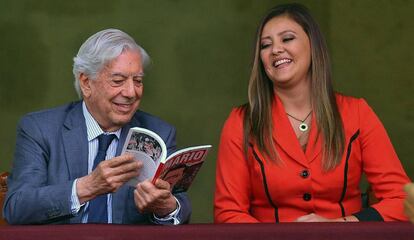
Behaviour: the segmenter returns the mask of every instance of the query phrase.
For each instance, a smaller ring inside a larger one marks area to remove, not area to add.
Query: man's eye
[[[117,79],[113,79],[111,80],[112,84],[112,85],[117,86],[121,86],[124,82],[124,80]]]
[[[134,79],[134,84],[137,86],[142,86],[143,84],[143,80],[141,79]]]

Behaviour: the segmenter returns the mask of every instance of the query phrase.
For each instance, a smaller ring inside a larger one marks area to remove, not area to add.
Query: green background
[[[124,1],[104,0],[97,1],[77,0],[66,1],[44,0],[1,0],[0,17],[0,171],[10,171],[13,156],[17,121],[25,113],[55,106],[77,99],[73,86],[72,59],[83,41],[98,30],[112,27],[124,30],[136,39],[149,53],[153,61],[145,80],[145,93],[141,108],[161,117],[177,127],[179,147],[201,144],[213,144],[214,148],[189,192],[193,206],[192,223],[212,222],[213,216],[212,202],[214,189],[216,151],[222,125],[232,107],[245,102],[253,42],[257,25],[263,15],[271,6],[288,1],[232,0],[148,0]],[[309,7],[320,24],[327,39],[331,54],[336,89],[345,94],[365,98],[376,112],[387,129],[399,156],[410,178],[414,179],[413,149],[414,123],[413,77],[414,53],[413,47],[414,23],[412,15],[414,0],[368,0],[316,1],[300,1]]]

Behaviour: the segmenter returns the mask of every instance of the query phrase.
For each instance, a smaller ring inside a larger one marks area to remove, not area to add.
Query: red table
[[[47,225],[37,226],[33,225],[23,226],[4,226],[0,227],[0,239],[57,239],[61,240],[70,239],[118,239],[148,239],[155,240],[160,239],[164,240],[181,239],[235,239],[239,240],[248,239],[260,240],[265,239],[301,239],[299,240],[310,239],[321,240],[325,239],[342,240],[340,239],[353,240],[358,240],[405,239],[414,240],[414,225],[410,223],[394,222],[389,223],[379,222],[366,222],[364,223],[292,223],[270,224],[194,224],[179,226],[150,226],[128,225],[109,225],[87,224],[65,225]]]

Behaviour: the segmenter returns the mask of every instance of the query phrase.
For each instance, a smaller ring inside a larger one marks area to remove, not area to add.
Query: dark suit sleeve
[[[55,185],[48,184],[48,163],[50,156],[50,152],[44,132],[34,118],[29,115],[20,120],[17,130],[17,136],[14,159],[11,174],[8,179],[8,190],[3,210],[6,220],[11,224],[34,224],[51,222],[62,219],[71,214],[70,207],[71,188],[74,181],[61,182]]]

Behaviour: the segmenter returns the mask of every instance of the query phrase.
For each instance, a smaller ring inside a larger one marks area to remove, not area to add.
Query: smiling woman
[[[311,61],[310,44],[309,38],[300,25],[288,17],[278,17],[270,20],[264,25],[260,45],[260,57],[267,75],[272,81],[276,88],[280,88],[282,89],[295,87],[293,85],[309,85],[309,69]]]
[[[218,155],[216,175],[216,189],[214,202],[216,222],[287,222],[292,221],[307,222],[336,221],[341,222],[406,220],[403,211],[403,202],[405,195],[402,188],[409,180],[403,169],[384,128],[374,112],[364,100],[342,95],[333,91],[328,52],[324,38],[316,22],[304,6],[297,4],[284,4],[271,9],[261,22],[258,28],[252,69],[248,89],[248,103],[233,110],[225,123],[222,132]],[[379,202],[365,209],[361,205],[361,192],[358,185],[364,172]]]

